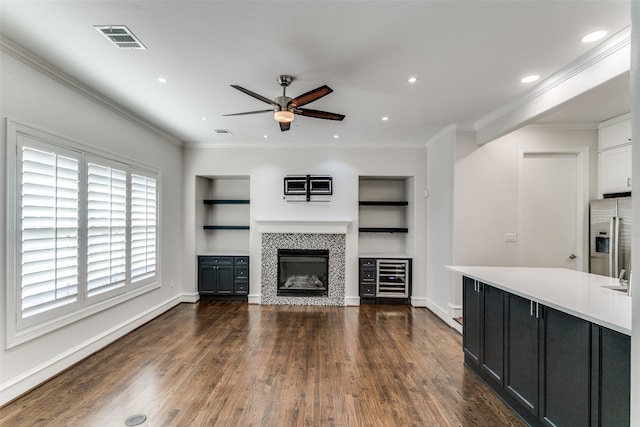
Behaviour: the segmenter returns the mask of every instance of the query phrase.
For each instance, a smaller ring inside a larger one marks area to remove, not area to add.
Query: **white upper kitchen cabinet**
[[[599,126],[598,143],[598,194],[600,198],[605,194],[611,193],[630,192],[632,189],[632,166],[631,125],[629,114],[626,114],[604,122]]]

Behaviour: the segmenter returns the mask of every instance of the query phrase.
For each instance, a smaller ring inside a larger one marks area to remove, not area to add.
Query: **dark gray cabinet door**
[[[463,348],[465,355],[465,362],[468,364],[479,366],[480,357],[481,323],[481,304],[480,294],[477,290],[478,285],[476,281],[468,277],[464,277],[463,282]]]
[[[536,417],[539,413],[539,321],[531,311],[531,301],[512,294],[508,294],[507,311],[505,381],[505,388],[510,395],[520,403]]]
[[[600,333],[599,340],[600,344],[599,365],[596,369],[600,376],[598,383],[599,387],[598,418],[597,426],[605,427],[630,426],[630,377],[631,337],[603,327],[597,327]]]
[[[198,289],[199,293],[206,294],[214,294],[216,291],[216,267],[214,264],[207,262],[207,260],[203,258],[199,258],[198,285]]]
[[[504,360],[504,300],[505,292],[501,290],[491,286],[480,284],[480,290],[482,301],[481,359],[481,369],[499,384],[503,384]]]
[[[541,419],[547,426],[589,426],[591,412],[590,408],[591,338],[591,326],[589,322],[551,308],[544,307],[542,319],[543,331],[541,374],[540,380],[541,388]]]
[[[228,295],[233,294],[234,290],[234,270],[233,266],[229,265],[222,265],[217,267],[217,290],[218,294],[223,295]]]
[[[234,294],[234,266],[233,257],[203,256],[198,257],[198,289],[199,293],[207,295],[230,295]]]

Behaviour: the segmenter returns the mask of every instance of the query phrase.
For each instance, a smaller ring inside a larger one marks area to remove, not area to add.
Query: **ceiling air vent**
[[[109,26],[95,26],[94,28],[102,34],[109,40],[118,47],[122,49],[147,49],[125,25],[111,25]]]
[[[227,129],[215,129],[214,131],[218,134],[231,134],[231,132]]]

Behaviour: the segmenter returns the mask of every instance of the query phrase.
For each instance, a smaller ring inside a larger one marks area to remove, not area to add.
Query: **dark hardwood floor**
[[[407,306],[365,305],[358,307],[303,307],[251,305],[241,302],[202,301],[196,304],[181,304],[112,344],[20,398],[0,409],[0,426],[124,426],[129,415],[146,414],[146,426],[520,426],[525,424],[464,366],[460,336],[426,309]]]

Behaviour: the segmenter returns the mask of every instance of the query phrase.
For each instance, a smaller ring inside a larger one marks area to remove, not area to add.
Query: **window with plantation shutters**
[[[88,298],[124,287],[126,278],[126,255],[127,235],[126,231],[127,211],[127,173],[122,170],[89,162],[87,168],[87,294]]]
[[[22,150],[21,175],[21,200],[19,268],[21,289],[20,298],[22,317],[26,318],[73,303],[78,302],[79,286],[79,159],[71,156],[24,146]]]
[[[7,271],[6,302],[7,344],[9,348],[160,287],[158,259],[159,185],[157,172],[128,160],[105,154],[85,145],[7,119],[7,183],[7,206],[16,207],[7,211],[7,229],[15,231],[7,233]]]
[[[155,276],[156,267],[157,206],[157,186],[156,179],[146,176],[133,173],[131,179],[131,280],[135,283]]]

